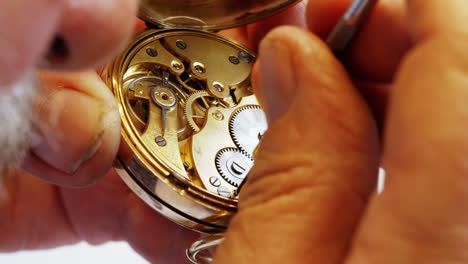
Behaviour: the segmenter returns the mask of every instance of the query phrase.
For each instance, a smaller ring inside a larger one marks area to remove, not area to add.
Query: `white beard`
[[[6,168],[14,164],[25,156],[33,140],[33,121],[35,115],[33,109],[33,100],[36,93],[36,82],[33,74],[26,74],[22,79],[6,87],[0,87],[0,178],[4,173]]]

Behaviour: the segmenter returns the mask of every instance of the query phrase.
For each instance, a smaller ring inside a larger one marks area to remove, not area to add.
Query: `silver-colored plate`
[[[144,20],[149,23],[167,28],[187,28],[207,30],[217,30],[239,26],[248,24],[273,14],[298,1],[299,0],[197,0],[141,0],[140,5],[140,17]]]

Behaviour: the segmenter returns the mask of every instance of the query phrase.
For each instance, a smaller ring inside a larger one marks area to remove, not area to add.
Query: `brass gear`
[[[195,132],[199,132],[201,129],[195,120],[196,119],[200,120],[201,119],[205,119],[207,110],[210,104],[201,98],[208,97],[212,97],[205,91],[198,91],[191,94],[187,99],[184,109],[184,113],[187,121],[189,125],[193,130]],[[200,105],[196,102],[198,99],[202,99],[205,105],[204,106]]]
[[[196,82],[196,79],[190,77],[184,81],[180,75],[177,75],[176,78],[177,80],[183,88],[184,88],[190,93],[194,93],[202,91],[202,90],[194,88],[191,84],[190,86],[189,84],[193,82]],[[200,85],[197,83],[195,83],[195,85]]]

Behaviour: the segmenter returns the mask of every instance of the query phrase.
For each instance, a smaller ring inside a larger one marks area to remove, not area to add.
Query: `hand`
[[[264,135],[256,163],[239,201],[239,211],[230,225],[225,242],[218,248],[214,263],[360,263],[467,263],[468,193],[468,143],[466,135],[468,128],[468,58],[466,51],[467,32],[463,22],[468,14],[468,7],[464,1],[410,0],[405,1],[381,0],[345,59],[349,74],[321,40],[309,32],[289,27],[276,29],[265,38],[260,46],[260,58],[254,80],[271,125],[269,131]],[[308,1],[308,25],[311,30],[324,36],[338,18],[336,10],[342,10],[350,1]],[[382,102],[386,99],[385,87],[391,87],[381,143],[375,121],[382,117],[372,115],[368,104],[377,105],[372,99]],[[381,162],[387,171],[387,185],[381,196],[375,193],[377,170]]]
[[[96,151],[103,155],[103,159],[95,159],[95,162],[101,162],[109,166],[112,160],[108,156],[113,156],[117,150],[117,143],[99,145],[99,137],[87,138],[92,130],[99,130],[102,137],[117,137],[105,127],[118,127],[118,118],[111,114],[105,115],[107,109],[114,106],[110,103],[104,104],[103,109],[96,109],[101,102],[107,100],[112,96],[104,90],[84,96],[80,89],[73,91],[69,89],[52,89],[46,94],[47,98],[36,98],[40,112],[35,123],[37,136],[32,141],[29,137],[31,113],[30,100],[36,92],[35,85],[29,73],[38,68],[61,70],[80,70],[92,67],[105,62],[116,52],[120,50],[132,31],[137,7],[136,0],[107,1],[41,0],[21,0],[19,1],[4,1],[0,6],[0,30],[2,34],[0,64],[0,118],[2,125],[0,132],[0,174],[5,166],[16,155],[22,155],[24,147],[33,144],[32,152],[25,164],[25,168],[48,180],[63,183],[64,172],[75,172],[80,176],[72,178],[68,185],[79,185],[88,184],[93,181],[92,164],[86,165],[87,169],[81,169],[79,165]],[[89,122],[89,129],[70,131],[71,122]],[[86,117],[92,110],[101,110],[102,114],[89,120]],[[84,117],[76,121],[76,114]],[[67,142],[68,137],[73,139]]]
[[[98,244],[113,240],[125,240],[142,255],[153,262],[168,263],[186,263],[185,250],[199,235],[182,228],[164,218],[147,206],[129,189],[113,171],[108,172],[115,157],[119,142],[120,126],[116,103],[111,93],[95,72],[90,71],[71,74],[47,72],[43,71],[39,74],[40,86],[35,105],[38,113],[37,129],[41,139],[20,166],[34,177],[18,170],[13,172],[14,176],[5,178],[4,190],[0,190],[0,231],[2,235],[0,242],[0,251],[11,251],[54,247],[84,240],[92,244]],[[228,30],[221,32],[255,48],[261,36],[271,28],[280,24],[305,25],[304,14],[305,4],[299,5],[260,23],[241,29]],[[106,176],[96,184],[86,189],[73,189],[87,186],[98,181],[107,172]],[[37,177],[48,182],[40,181]]]

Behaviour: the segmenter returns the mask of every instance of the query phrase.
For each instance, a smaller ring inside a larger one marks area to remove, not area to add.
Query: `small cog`
[[[207,112],[210,107],[214,106],[228,108],[226,107],[230,107],[230,102],[222,101],[212,97],[208,92],[204,91],[199,91],[193,93],[187,98],[184,109],[184,113],[188,123],[195,133],[200,131],[205,122]]]
[[[193,88],[199,85],[196,80],[190,77],[185,80],[184,81],[180,75],[177,75],[176,77],[178,82],[182,85],[182,87],[186,89],[191,93],[199,92],[201,90],[199,89]]]
[[[243,107],[237,110],[233,115],[230,122],[230,132],[234,142],[238,148],[245,152],[249,155],[252,156],[255,149],[258,145],[263,135],[268,128],[267,120],[264,111],[258,106],[252,105]]]
[[[236,187],[240,185],[251,169],[253,167],[254,163],[253,159],[252,159],[240,150],[233,148],[225,148],[218,152],[216,159],[216,166],[221,176],[228,182],[232,185]]]
[[[191,94],[187,99],[184,109],[184,113],[186,117],[188,123],[195,133],[200,131],[200,121],[204,121],[206,117],[206,111],[209,106],[207,100],[205,99],[211,96],[207,92],[203,91],[199,91]],[[202,103],[207,105],[199,105],[196,101],[201,98]]]

